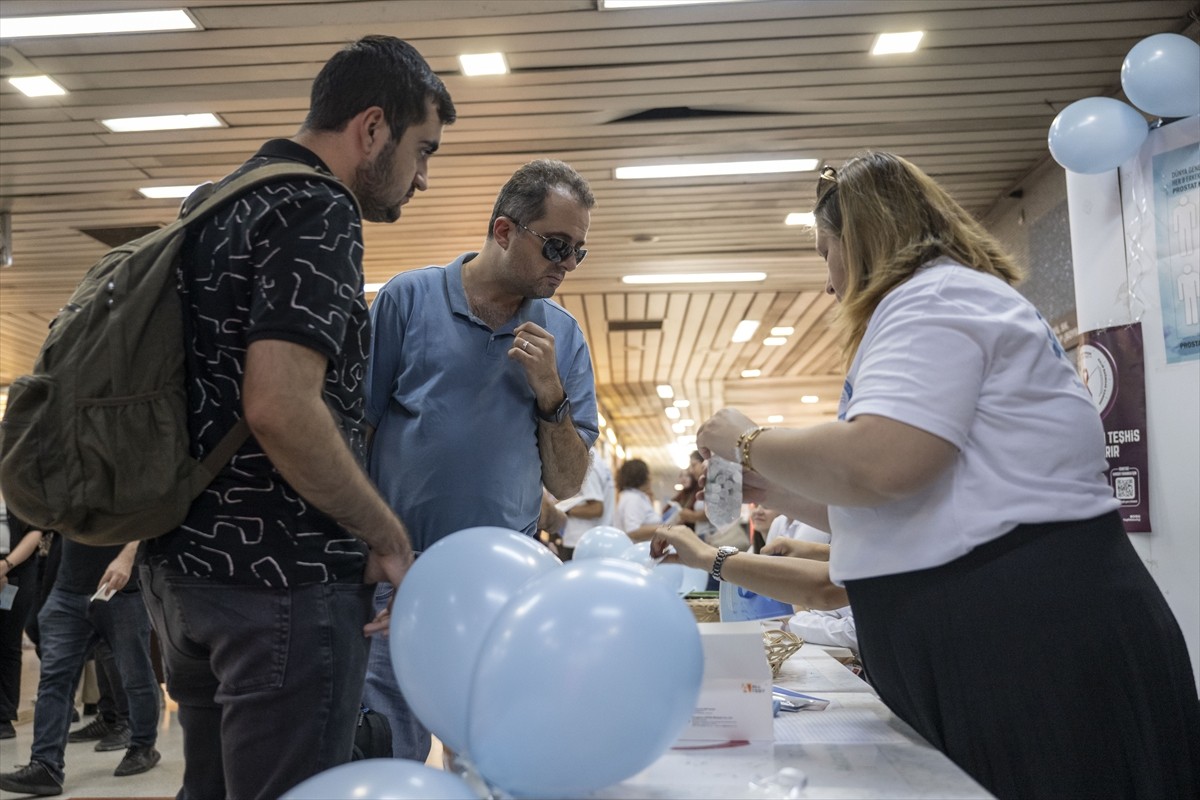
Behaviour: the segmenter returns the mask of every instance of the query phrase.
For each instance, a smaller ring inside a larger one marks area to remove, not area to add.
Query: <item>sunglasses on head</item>
[[[820,170],[817,182],[817,196],[819,200],[828,191],[837,184],[837,172],[834,167],[827,165]]]
[[[569,243],[557,237],[547,237],[514,220],[513,221],[516,225],[527,232],[542,239],[544,243],[541,251],[544,258],[555,264],[562,262],[574,254],[576,266],[582,263],[588,251],[584,248],[574,247]]]

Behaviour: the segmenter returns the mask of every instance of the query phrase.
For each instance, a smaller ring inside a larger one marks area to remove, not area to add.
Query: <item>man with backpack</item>
[[[300,131],[290,139],[269,141],[221,186],[268,164],[287,164],[311,176],[285,176],[248,191],[188,231],[177,280],[183,305],[188,418],[193,457],[211,456],[227,433],[245,425],[250,435],[190,506],[182,525],[143,547],[142,586],[167,666],[168,686],[184,730],[185,773],[180,797],[275,798],[309,776],[349,760],[366,662],[367,635],[387,629],[387,609],[372,619],[371,583],[400,582],[413,557],[406,530],[369,481],[361,465],[365,441],[363,385],[371,329],[363,293],[361,220],[394,222],[416,191],[426,189],[428,162],[456,113],[448,91],[415,49],[394,37],[368,36],[336,53],[314,80],[310,111]]]

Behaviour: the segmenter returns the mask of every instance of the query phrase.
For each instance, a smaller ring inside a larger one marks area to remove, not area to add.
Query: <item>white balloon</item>
[[[1185,36],[1174,33],[1163,33],[1147,37],[1134,46],[1127,55],[1122,65],[1121,80],[1125,94],[1133,104],[1143,111],[1156,117],[1179,118],[1200,114],[1200,45]]]
[[[620,558],[623,552],[634,543],[623,530],[609,526],[597,526],[584,533],[574,551],[572,556],[573,560],[608,557],[609,558]]]
[[[282,795],[281,800],[357,800],[361,798],[376,798],[380,800],[479,800],[477,796],[463,780],[456,775],[428,767],[412,760],[385,758],[354,761],[337,766],[309,778]]]
[[[1049,148],[1056,161],[1065,168],[1075,173],[1094,174],[1114,170],[1137,153],[1148,134],[1148,124],[1138,111],[1121,101],[1104,97],[1092,97],[1072,103],[1060,112],[1050,127],[1048,137]]]

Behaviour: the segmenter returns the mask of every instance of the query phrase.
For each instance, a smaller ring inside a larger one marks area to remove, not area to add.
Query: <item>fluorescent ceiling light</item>
[[[598,422],[600,427],[604,427],[608,424],[603,414],[597,411],[597,416]]]
[[[801,398],[801,402],[805,404],[814,404],[819,402],[819,397],[815,395],[803,395]]]
[[[0,18],[0,39],[8,39],[53,36],[61,36],[179,30],[198,30],[201,26],[183,9],[138,11]]]
[[[794,212],[788,214],[785,220],[785,224],[791,226],[807,225],[811,227],[815,225],[815,216],[813,212]]]
[[[879,34],[871,51],[871,55],[881,55],[905,53],[910,53],[916,51],[924,34],[923,30],[897,33],[883,33]]]
[[[783,337],[768,337],[763,340],[762,344],[765,346],[781,346],[787,344],[787,339]]]
[[[741,343],[748,342],[756,331],[760,324],[759,320],[742,320],[736,327],[731,339],[732,343]]]
[[[781,415],[769,415],[766,420],[768,423],[775,424],[781,423],[784,421],[784,417]]]
[[[139,188],[138,192],[148,199],[179,199],[186,198],[197,188],[198,184],[193,185],[186,185],[147,187]]]
[[[605,429],[606,437],[612,445],[617,445],[617,438],[613,428],[609,427]]]
[[[629,166],[615,168],[613,176],[617,179],[643,179],[718,176],[753,174],[770,174],[814,171],[818,164],[818,159],[781,159],[769,160]]]
[[[681,413],[679,409],[673,406],[669,406],[664,409],[664,412],[668,419],[677,420],[681,418]]]
[[[723,3],[747,2],[752,0],[600,0],[600,10],[618,10],[640,8],[663,7]]]
[[[109,130],[116,133],[227,127],[224,122],[214,114],[206,112],[202,113],[104,119],[99,121]]]
[[[673,406],[680,408],[686,408],[690,406],[690,401],[685,399],[680,398],[673,401]]]
[[[683,434],[686,430],[686,426],[680,422],[676,422],[671,425],[671,429],[677,434]]]
[[[378,293],[382,288],[384,284],[382,283],[364,283],[364,293],[367,294],[374,293]]]
[[[791,336],[794,332],[794,327],[788,326],[780,326],[774,327],[770,330],[771,336]]]
[[[626,452],[623,447],[618,443],[615,447],[615,451],[618,457],[623,460],[626,458]]]
[[[623,276],[622,282],[628,284],[719,283],[742,282],[760,282],[766,279],[766,273],[760,272],[739,272],[737,273],[707,273],[685,274],[631,275]]]
[[[753,378],[760,377],[762,373],[760,369],[747,369],[741,371],[741,377],[746,378]]]
[[[9,83],[28,97],[37,97],[63,95],[67,93],[65,89],[48,76],[44,75],[35,76],[17,77],[9,78]]]
[[[669,385],[656,385],[656,391],[659,397],[663,399],[670,399],[674,397],[674,393],[673,388]]]
[[[458,55],[462,73],[466,76],[497,75],[507,74],[509,70],[504,54],[499,52],[471,54]]]
[[[681,419],[679,424],[683,425],[685,427],[691,427],[695,425],[695,420],[693,419],[685,418]]]

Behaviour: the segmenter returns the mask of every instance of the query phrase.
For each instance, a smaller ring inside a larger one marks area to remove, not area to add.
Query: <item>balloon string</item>
[[[1126,249],[1126,284],[1122,287],[1126,290],[1127,324],[1131,325],[1140,321],[1146,310],[1146,305],[1140,294],[1143,281],[1149,272],[1152,261],[1146,249],[1145,232],[1149,229],[1149,236],[1154,237],[1154,222],[1150,204],[1151,192],[1147,192],[1142,159],[1139,154],[1132,159],[1132,167],[1119,171],[1119,179],[1128,178],[1130,203],[1124,217]]]

